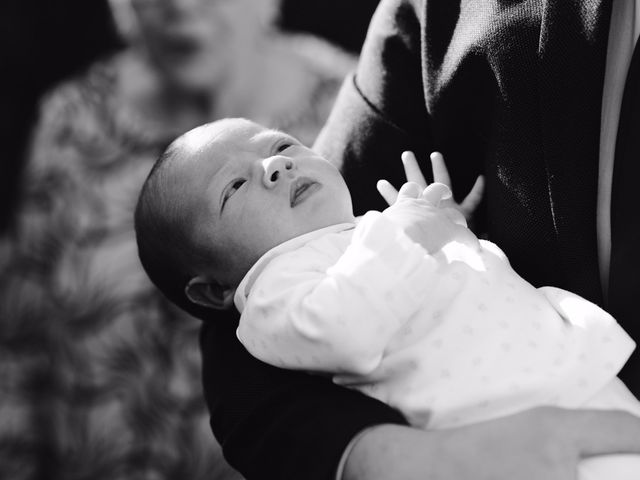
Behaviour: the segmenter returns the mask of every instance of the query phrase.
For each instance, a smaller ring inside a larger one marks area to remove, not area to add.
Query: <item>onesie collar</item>
[[[271,260],[280,255],[297,249],[310,242],[327,234],[336,233],[350,229],[354,227],[355,223],[340,223],[326,227],[295,237],[276,246],[263,254],[247,273],[243,278],[236,289],[234,296],[234,303],[239,312],[242,313],[249,293],[255,281]]]

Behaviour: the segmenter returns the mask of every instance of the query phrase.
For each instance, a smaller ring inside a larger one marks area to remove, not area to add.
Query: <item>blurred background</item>
[[[60,81],[85,69],[94,61],[124,47],[123,41],[119,38],[109,9],[108,0],[3,0],[0,4],[0,64],[4,73],[0,78],[0,133],[5,149],[0,165],[0,225],[4,231],[8,223],[19,184],[17,180],[20,172],[28,135],[35,120],[38,100],[43,93]],[[354,54],[359,52],[371,16],[379,0],[282,0],[277,26],[289,32],[308,32],[326,39]]]
[[[193,126],[225,116],[245,116],[290,132],[311,144],[326,118],[345,74],[353,69],[377,0],[4,0],[0,5],[0,136],[2,147],[0,168],[0,479],[222,479],[240,477],[225,463],[211,433],[200,384],[199,323],[168,305],[149,283],[138,264],[131,217],[137,194],[155,158],[173,138]]]

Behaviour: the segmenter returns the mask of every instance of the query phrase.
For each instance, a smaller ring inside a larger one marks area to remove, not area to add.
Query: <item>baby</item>
[[[349,190],[336,167],[285,133],[271,130],[244,119],[226,119],[194,129],[173,142],[152,170],[141,192],[135,219],[140,259],[153,282],[174,302],[193,313],[195,308],[231,308],[234,304],[241,313],[237,337],[252,355],[275,366],[331,375],[336,383],[362,391],[399,409],[414,426],[422,428],[447,428],[495,418],[540,405],[625,409],[640,415],[640,404],[616,377],[635,345],[607,312],[574,294],[552,287],[535,288],[513,272],[503,252],[493,243],[478,239],[467,227],[463,216],[450,205],[448,187],[435,183],[423,191],[415,184],[404,184],[397,201],[383,212],[370,212],[355,220]],[[618,455],[582,461],[580,479],[639,479],[640,456]]]

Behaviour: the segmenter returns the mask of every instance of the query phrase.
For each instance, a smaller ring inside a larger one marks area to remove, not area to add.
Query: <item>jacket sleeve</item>
[[[365,375],[377,368],[391,340],[419,308],[436,280],[437,261],[381,212],[369,211],[358,224],[347,247],[340,255],[329,256],[323,251],[331,246],[327,237],[317,241],[329,243],[323,247],[318,243],[302,247],[273,259],[260,274],[252,288],[240,321],[237,336],[250,353],[265,362],[279,367],[330,373]]]
[[[247,479],[278,479],[335,480],[336,471],[343,453],[353,437],[367,427],[387,423],[406,424],[404,418],[389,406],[355,391],[334,385],[329,378],[272,367],[252,357],[236,339],[237,314],[226,313],[227,318],[215,318],[205,322],[201,332],[201,348],[203,360],[203,382],[205,395],[211,415],[211,427],[216,438],[222,447],[226,460]]]

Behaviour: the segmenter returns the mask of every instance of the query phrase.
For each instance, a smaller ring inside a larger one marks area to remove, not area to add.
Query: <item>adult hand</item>
[[[455,208],[463,214],[468,222],[482,199],[484,187],[484,177],[480,175],[469,193],[460,204],[456,203],[452,196],[447,202],[447,206],[451,206]],[[416,158],[412,152],[406,151],[401,155],[407,182],[416,183],[423,189],[427,187],[427,183],[421,171]],[[433,152],[430,157],[434,182],[441,183],[451,188],[451,180],[443,158],[442,154],[438,152]],[[378,191],[389,205],[393,205],[397,200],[399,192],[386,180],[380,180],[377,184]]]
[[[392,478],[399,480],[513,480],[575,480],[580,459],[603,454],[626,453],[640,453],[640,418],[625,412],[596,410],[569,410],[553,407],[540,407],[517,414],[468,426],[446,430],[428,431],[393,425],[382,425],[363,432],[346,459],[343,480],[379,480]]]

